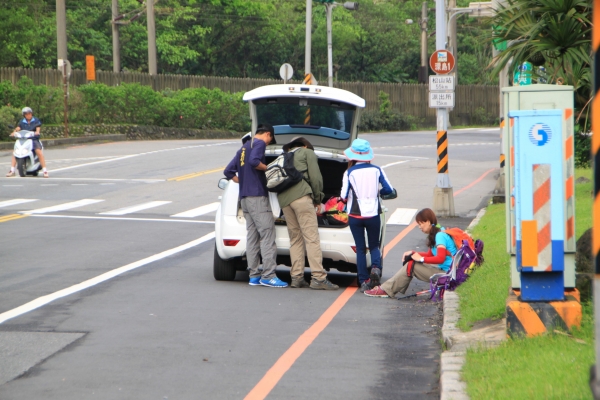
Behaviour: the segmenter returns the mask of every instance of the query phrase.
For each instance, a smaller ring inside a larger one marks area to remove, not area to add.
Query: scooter
[[[17,169],[20,177],[24,177],[27,175],[38,176],[38,173],[42,168],[38,158],[36,154],[33,150],[33,137],[35,136],[35,132],[22,130],[13,134],[17,139],[15,143],[13,154],[15,156],[17,163]]]

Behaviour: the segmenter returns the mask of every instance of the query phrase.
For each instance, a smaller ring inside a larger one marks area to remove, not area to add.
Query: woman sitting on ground
[[[425,208],[418,212],[415,219],[419,227],[423,233],[427,234],[427,244],[429,248],[428,252],[407,251],[403,255],[404,265],[395,275],[380,286],[374,287],[373,289],[365,291],[365,295],[373,297],[394,297],[399,292],[403,294],[405,293],[413,277],[425,282],[429,282],[430,277],[435,274],[448,272],[452,264],[452,257],[457,253],[457,248],[452,238],[448,234],[444,233],[441,227],[437,222],[437,218],[434,212],[430,208]]]

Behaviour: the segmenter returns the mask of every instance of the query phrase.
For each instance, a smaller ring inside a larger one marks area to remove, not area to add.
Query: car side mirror
[[[389,200],[397,198],[397,193],[396,189],[393,189],[392,193],[391,193],[384,195],[381,196],[382,200]]]
[[[225,178],[221,178],[218,183],[218,187],[223,190],[225,189],[229,181]]]

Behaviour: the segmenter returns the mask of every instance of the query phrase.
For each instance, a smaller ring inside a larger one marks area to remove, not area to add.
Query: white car
[[[268,146],[266,152],[267,164],[276,158],[282,151],[282,146],[297,136],[303,136],[314,146],[324,183],[324,201],[340,195],[343,175],[347,168],[347,160],[343,153],[357,136],[361,110],[365,107],[365,100],[351,92],[330,87],[290,84],[262,86],[244,94],[243,99],[249,102],[252,125],[252,131],[241,140],[251,136],[259,124],[266,123],[273,125],[277,144]],[[234,280],[237,272],[246,270],[246,223],[239,201],[239,184],[222,178],[218,186],[224,190],[215,220],[216,242],[214,256],[214,276],[216,280]],[[324,220],[319,222],[319,232],[323,257],[323,265],[325,269],[335,268],[345,272],[356,272],[356,253],[354,240],[348,225],[326,225]],[[290,242],[287,230],[275,193],[271,193],[270,198],[276,222],[276,243],[279,264],[290,265]],[[384,243],[385,229],[385,208],[382,217],[381,243]],[[370,256],[367,252],[367,264],[370,268]]]

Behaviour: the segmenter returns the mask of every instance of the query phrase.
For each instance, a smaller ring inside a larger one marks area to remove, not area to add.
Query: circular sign
[[[283,80],[288,80],[292,78],[293,74],[293,69],[291,65],[287,63],[284,63],[280,68],[280,75]]]
[[[440,74],[447,74],[451,72],[454,68],[455,64],[455,59],[452,53],[446,50],[436,50],[431,56],[429,61],[430,67],[435,73]]]

